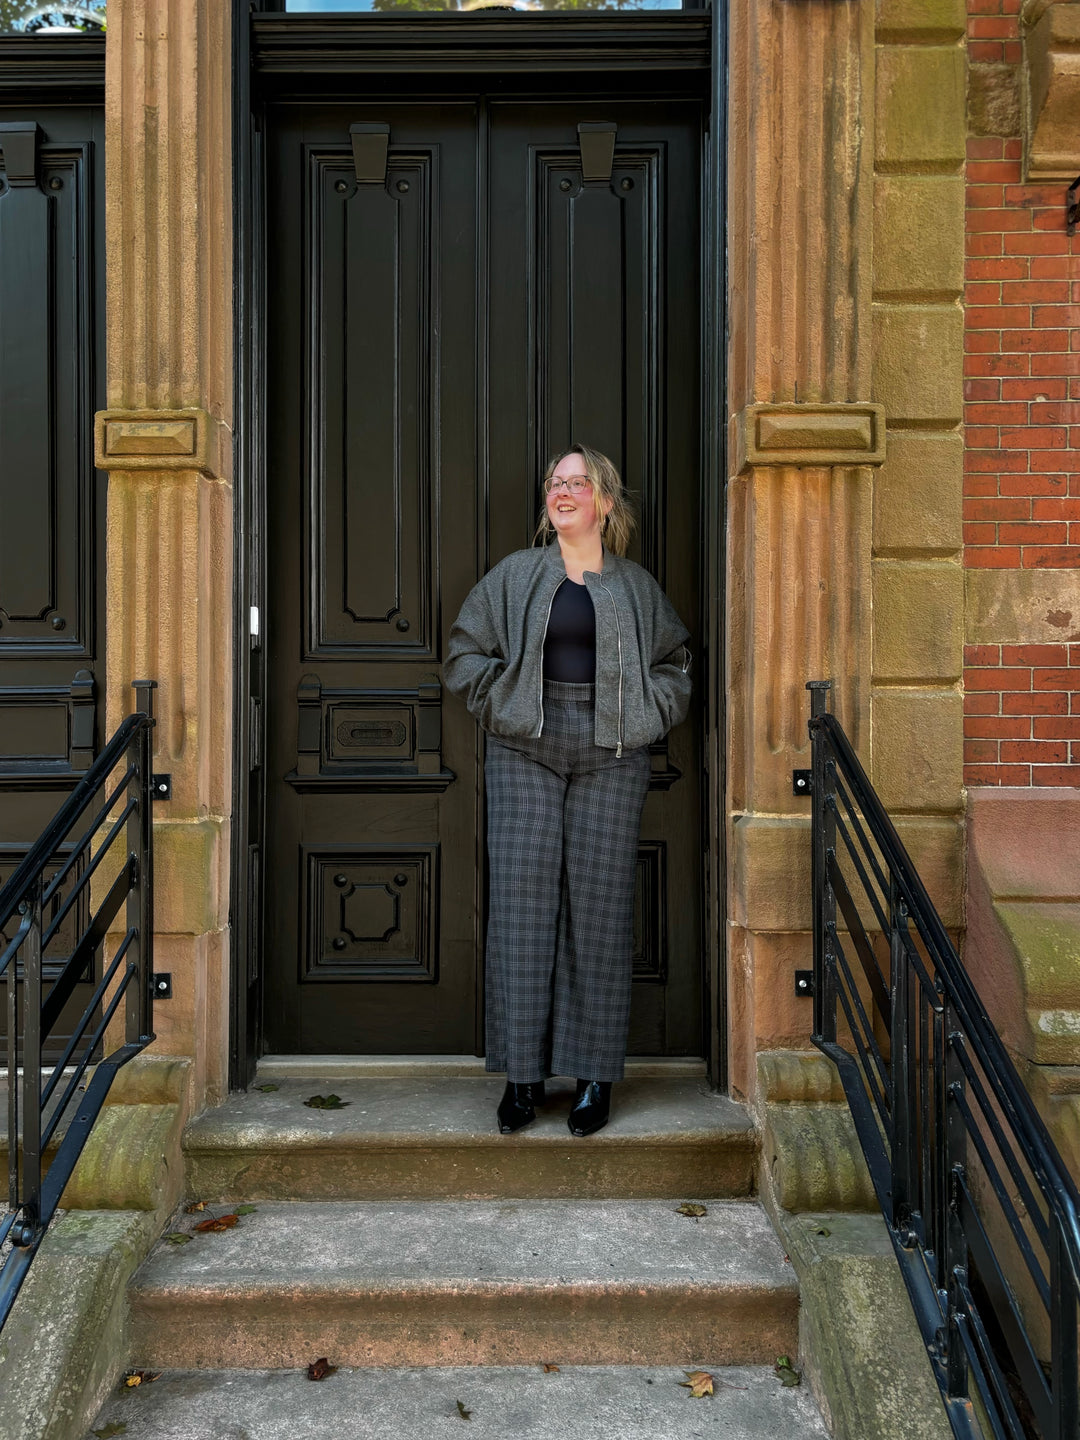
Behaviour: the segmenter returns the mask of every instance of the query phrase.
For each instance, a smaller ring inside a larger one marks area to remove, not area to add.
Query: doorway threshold
[[[487,1078],[483,1058],[469,1055],[300,1055],[264,1055],[257,1063],[258,1081],[420,1078]],[[706,1062],[702,1057],[634,1057],[626,1059],[626,1079],[698,1079],[706,1076]]]

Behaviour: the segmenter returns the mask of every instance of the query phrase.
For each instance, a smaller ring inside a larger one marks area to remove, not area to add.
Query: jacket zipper
[[[548,604],[541,644],[541,652],[539,672],[538,689],[539,714],[540,718],[537,734],[538,740],[542,735],[544,720],[543,695],[543,652],[552,608],[555,597],[564,580],[560,580],[552,593]]]
[[[619,668],[618,711],[618,739],[616,753],[616,758],[620,758],[622,754],[623,714],[623,660],[621,627],[616,603],[613,596],[607,587],[601,571],[600,578],[601,585],[611,600],[617,631],[617,636]]]

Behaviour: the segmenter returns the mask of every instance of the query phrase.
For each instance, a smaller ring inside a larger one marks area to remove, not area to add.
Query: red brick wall
[[[979,136],[968,140],[965,323],[965,422],[964,565],[1015,569],[1080,567],[1080,233],[1069,240],[1064,227],[1064,183],[1023,185],[1020,137]],[[970,785],[1080,785],[1080,645],[1002,645],[965,647],[965,784]],[[968,62],[1018,64],[1020,56],[1017,0],[968,0]],[[1077,609],[1080,613],[1080,576],[1077,572]]]

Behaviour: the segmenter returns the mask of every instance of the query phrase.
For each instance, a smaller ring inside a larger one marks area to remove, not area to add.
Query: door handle
[[[390,126],[385,123],[354,123],[349,128],[356,179],[359,184],[385,184]]]

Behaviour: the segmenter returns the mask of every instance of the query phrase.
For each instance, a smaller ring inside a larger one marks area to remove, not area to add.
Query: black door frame
[[[243,1089],[252,1079],[260,1046],[260,857],[263,852],[265,669],[258,620],[265,612],[266,483],[263,426],[265,315],[263,111],[267,98],[348,97],[362,76],[366,94],[452,94],[503,74],[536,74],[539,93],[589,77],[590,95],[613,95],[632,82],[635,94],[658,93],[693,78],[710,101],[703,170],[702,299],[702,632],[708,639],[699,672],[705,707],[703,732],[706,794],[702,843],[705,870],[704,963],[706,1034],[703,1039],[711,1085],[721,1089],[727,1081],[725,981],[726,883],[724,805],[725,784],[724,625],[726,275],[725,271],[726,29],[723,6],[716,6],[714,27],[709,11],[645,12],[617,16],[592,13],[397,17],[250,13],[248,0],[233,0],[234,279],[235,283],[234,649],[233,800],[230,926],[230,1086]]]

